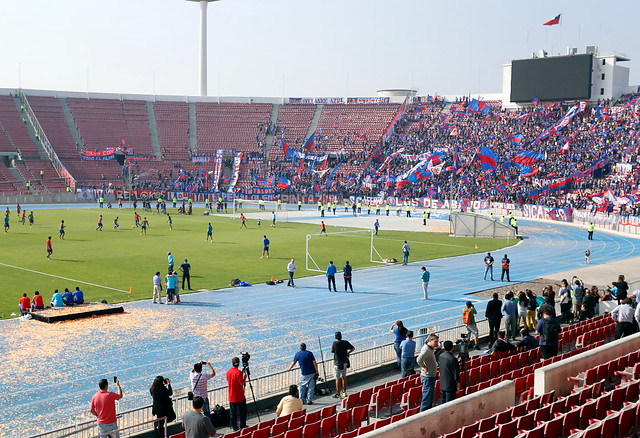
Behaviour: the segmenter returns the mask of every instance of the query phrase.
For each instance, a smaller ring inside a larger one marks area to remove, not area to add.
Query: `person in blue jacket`
[[[331,286],[333,283],[333,291],[337,293],[335,278],[335,274],[337,273],[337,269],[335,265],[334,266],[333,261],[330,261],[326,271],[326,274],[328,282],[328,286],[330,293],[331,291]]]

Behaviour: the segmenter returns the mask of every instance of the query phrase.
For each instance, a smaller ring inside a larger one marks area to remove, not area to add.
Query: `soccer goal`
[[[329,259],[336,258],[343,254],[346,257],[353,256],[361,258],[368,249],[369,255],[369,262],[376,263],[387,264],[386,263],[374,245],[374,230],[352,230],[350,231],[340,231],[316,234],[310,234],[306,235],[305,255],[306,261],[306,270],[318,272],[326,272],[326,265]]]
[[[234,199],[233,204],[233,218],[238,218],[242,212],[243,214],[251,213],[252,217],[256,213],[267,213],[268,215],[261,219],[266,220],[271,220],[272,218],[271,212],[275,212],[276,216],[276,221],[281,221],[288,222],[288,215],[287,204],[283,202],[279,204],[277,201],[268,201],[248,200],[244,199],[241,201]]]

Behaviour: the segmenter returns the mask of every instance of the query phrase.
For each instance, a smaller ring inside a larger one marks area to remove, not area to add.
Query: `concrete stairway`
[[[310,123],[306,136],[306,140],[310,137],[312,133],[316,132],[321,114],[323,109],[324,105],[320,104],[316,105],[316,109],[314,115],[311,120]]]
[[[270,123],[273,125],[277,123],[278,112],[281,105],[279,104],[273,104],[272,109],[270,117]],[[264,141],[265,145],[264,149],[265,151],[269,151],[272,147],[274,138],[274,134],[267,134]]]
[[[148,122],[150,133],[150,139],[153,149],[154,154],[157,160],[162,160],[162,154],[159,139],[154,107],[152,102],[146,101],[146,108],[148,116]]]
[[[37,136],[34,127],[28,122],[24,125],[27,129],[29,135],[32,140],[38,151],[39,156],[41,160],[49,160],[49,156],[42,143]],[[25,117],[21,109],[24,104],[23,100],[21,95],[16,96],[14,95],[13,99],[17,109],[21,116],[21,117]],[[22,178],[19,179],[22,180]]]
[[[68,104],[66,98],[59,98],[62,108],[65,120],[74,142],[75,143],[79,153],[86,148],[78,130],[78,129]]]
[[[197,129],[196,106],[196,102],[190,102],[188,109],[189,131],[189,147],[192,153],[195,154],[197,153]]]

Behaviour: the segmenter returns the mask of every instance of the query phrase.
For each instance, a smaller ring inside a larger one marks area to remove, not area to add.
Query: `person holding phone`
[[[158,437],[164,438],[165,421],[167,424],[175,421],[176,415],[172,403],[171,397],[173,393],[170,379],[158,375],[154,380],[150,388],[150,393],[153,399],[152,410],[152,414],[159,418],[167,417],[166,418],[158,421],[157,426]]]
[[[115,401],[120,400],[123,396],[123,392],[118,379],[114,376],[114,382],[118,388],[118,393],[108,391],[108,382],[106,378],[99,381],[99,387],[100,391],[95,394],[91,399],[90,410],[93,415],[97,417],[97,423],[100,434],[104,435],[108,434],[113,438],[119,438],[118,427],[116,417],[116,410]]]

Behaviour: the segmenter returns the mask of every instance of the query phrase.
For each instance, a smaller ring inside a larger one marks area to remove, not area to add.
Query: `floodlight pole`
[[[197,1],[200,5],[200,19],[199,42],[199,92],[200,96],[207,96],[207,14],[208,2],[218,1],[220,0],[186,0],[189,1]]]

